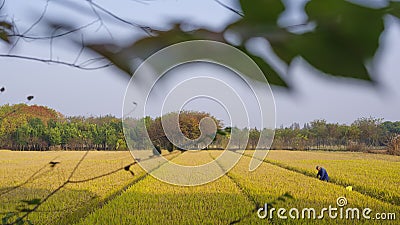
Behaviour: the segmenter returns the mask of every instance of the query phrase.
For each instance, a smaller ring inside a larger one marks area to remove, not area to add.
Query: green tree
[[[55,128],[48,128],[48,133],[47,133],[49,145],[52,146],[56,146],[61,144],[62,142],[61,134],[61,130],[57,127],[53,127]]]
[[[249,137],[247,147],[247,149],[256,149],[258,143],[260,138],[260,131],[256,128],[252,128],[254,129],[250,129],[249,133]]]
[[[327,125],[326,120],[315,120],[311,122],[310,121],[311,129],[310,128],[311,135],[312,135],[315,142],[313,143],[317,146],[318,150],[321,146],[325,146],[328,135]]]
[[[191,140],[199,139],[194,144],[196,146],[185,146],[185,149],[197,148],[203,144],[213,140],[216,137],[213,128],[210,124],[204,124],[203,129],[205,130],[200,131],[200,124],[203,118],[211,118],[216,126],[217,130],[222,128],[221,122],[212,116],[208,113],[191,111],[183,111],[179,113],[179,114],[175,112],[166,114],[161,117],[156,117],[148,128],[149,136],[154,146],[159,146],[166,149],[171,149],[171,143],[175,143],[175,145],[181,145],[182,139],[179,133],[171,133],[171,137],[168,138],[165,133],[164,129],[168,129],[168,127],[172,127],[177,122],[175,118],[178,118],[179,128],[183,135],[187,138]],[[202,132],[204,132],[203,139],[200,139]],[[170,138],[173,140],[168,140]],[[174,149],[176,146],[173,146]]]
[[[359,139],[358,141],[365,144],[369,146],[377,145],[379,141],[379,136],[381,133],[381,127],[380,125],[382,121],[382,119],[378,119],[371,117],[367,118],[360,118],[355,121],[352,125],[357,127],[360,131],[359,135]]]

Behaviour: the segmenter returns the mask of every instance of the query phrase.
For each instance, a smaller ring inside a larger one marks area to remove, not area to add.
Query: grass
[[[168,184],[149,176],[137,165],[133,165],[130,169],[136,176],[125,170],[118,170],[133,161],[129,152],[90,152],[70,180],[77,181],[88,179],[113,171],[118,171],[110,175],[86,182],[69,183],[36,210],[28,216],[34,224],[175,224],[228,224],[232,223],[247,224],[304,224],[317,222],[321,224],[351,224],[358,222],[369,224],[398,224],[399,218],[394,221],[385,221],[363,220],[359,221],[326,219],[320,220],[281,220],[275,217],[271,220],[260,220],[255,212],[266,203],[271,207],[299,208],[314,207],[317,211],[330,205],[336,207],[336,199],[344,195],[348,201],[348,207],[371,208],[373,212],[394,212],[400,217],[400,206],[391,201],[399,195],[398,187],[400,183],[399,172],[400,157],[373,154],[340,152],[270,151],[265,162],[254,172],[248,172],[250,157],[243,156],[233,169],[216,181],[201,186],[185,187]],[[35,206],[27,204],[32,200],[42,199],[66,180],[84,152],[22,152],[0,151],[0,202],[0,213],[15,212]],[[180,165],[198,165],[208,163],[221,154],[221,151],[205,151],[193,152],[189,151],[182,154],[174,153],[165,157]],[[317,164],[326,167],[334,182],[327,183],[317,180],[315,168]],[[355,190],[351,192],[346,190],[343,184],[351,184]],[[53,168],[49,166],[49,161],[61,162]],[[384,193],[376,196],[370,193]]]

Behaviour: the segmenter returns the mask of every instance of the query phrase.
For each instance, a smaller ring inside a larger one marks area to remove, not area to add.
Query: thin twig
[[[213,0],[223,7],[233,12],[241,17],[244,17],[244,13],[229,6],[225,4],[218,0]]]
[[[112,17],[117,20],[121,22],[136,28],[140,28],[142,30],[147,34],[150,36],[152,36],[152,32],[151,34],[152,29],[150,27],[137,24],[133,22],[131,22],[118,16],[110,11],[103,7],[91,0],[85,0],[87,1],[95,7]]]
[[[84,39],[83,35],[81,35],[81,48],[74,61],[73,64],[76,64],[79,59],[85,48]],[[82,64],[81,65],[82,67]]]
[[[0,54],[0,57],[16,58],[21,59],[35,61],[46,63],[50,63],[63,65],[73,67],[80,69],[87,70],[95,70],[109,67],[113,65],[111,62],[110,62],[106,64],[94,67],[85,67],[81,65],[76,64],[58,60],[46,59],[39,58],[27,56],[18,55],[8,54]]]
[[[23,33],[24,35],[28,33],[31,30],[38,24],[40,23],[40,22],[44,17],[47,11],[49,2],[51,0],[46,0],[46,3],[44,8],[41,14],[37,20]],[[9,48],[9,53],[11,53],[14,48],[15,48],[18,43],[20,39],[18,38],[12,45],[10,49]]]
[[[65,36],[72,33],[82,30],[100,21],[97,18],[96,20],[76,28],[70,30],[62,33],[48,36],[30,36],[23,34],[21,34],[17,33],[9,35],[9,37],[21,37],[22,39],[41,40],[49,39],[53,39]]]
[[[101,56],[101,57],[92,58],[80,63],[79,66],[84,67],[88,67],[88,66],[93,64],[96,63],[106,60],[109,61],[106,58]]]
[[[3,9],[3,8],[5,4],[6,0],[3,0],[0,6],[0,10]]]
[[[91,1],[88,1],[89,4],[93,12],[97,17],[100,22],[99,28],[98,29],[100,29],[102,27],[104,27],[106,31],[107,31],[111,38],[112,39],[114,39],[112,34],[110,30],[109,30],[107,26],[104,22],[101,16],[97,11],[93,4],[91,4]]]

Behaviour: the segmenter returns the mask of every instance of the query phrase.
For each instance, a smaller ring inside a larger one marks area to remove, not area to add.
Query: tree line
[[[334,123],[329,123],[325,120],[315,120],[309,123],[304,124],[302,129],[298,123],[294,123],[289,127],[276,129],[273,148],[286,149],[337,149],[357,151],[361,151],[373,147],[385,147],[392,139],[400,134],[400,122],[382,121],[384,120],[371,117],[368,118],[360,118],[356,120],[350,125]]]
[[[225,149],[229,143],[229,148],[234,149],[247,149],[264,148],[294,150],[336,150],[365,151],[377,149],[384,149],[388,146],[393,145],[393,140],[400,135],[400,122],[383,121],[383,119],[375,118],[371,117],[367,118],[359,118],[349,125],[336,123],[329,123],[325,120],[321,119],[312,121],[301,126],[298,122],[286,127],[282,126],[274,130],[251,128],[223,127],[221,122],[207,113],[191,112],[183,112],[179,118],[180,127],[183,134],[188,138],[195,139],[200,136],[199,124],[202,118],[207,117],[213,118],[217,127],[217,131],[212,138],[214,140],[205,148],[214,149]],[[138,123],[143,125],[130,126],[127,130],[129,139],[132,143],[132,147],[138,149],[143,149],[155,146],[159,149],[166,149],[171,151],[179,148],[171,143],[164,133],[160,117],[154,119],[147,117],[140,120],[130,121],[130,123]],[[149,135],[151,141],[143,142],[147,134]],[[266,140],[273,138],[272,147]],[[167,118],[172,115],[166,114]],[[146,134],[145,129],[149,132]]]
[[[113,150],[126,149],[121,122],[120,119],[113,116],[93,117],[66,117],[52,109],[42,106],[30,106],[23,104],[15,105],[3,105],[0,109],[0,147],[4,149],[19,150],[49,150],[53,149],[72,150],[86,150],[90,149],[105,150]]]
[[[281,127],[274,130],[251,128],[224,127],[221,121],[209,114],[204,112],[185,111],[178,113],[172,113],[156,118],[146,117],[139,119],[125,119],[123,124],[120,119],[113,116],[89,117],[76,116],[72,117],[66,117],[52,109],[42,106],[18,104],[16,105],[4,105],[0,107],[0,148],[15,150],[50,150],[54,149],[71,150],[125,150],[129,147],[137,149],[146,149],[155,146],[158,151],[165,149],[170,151],[177,150],[202,148],[215,149],[233,148],[240,149],[255,149],[259,143],[258,148],[269,148],[268,140],[275,133],[271,149],[310,150],[340,150],[361,151],[391,146],[400,134],[400,122],[385,121],[372,117],[358,119],[351,124],[330,123],[321,119],[306,123],[302,126],[297,122],[288,127]],[[186,138],[198,141],[190,142],[184,147],[173,144],[179,142],[174,133],[167,137],[163,126],[173,123],[178,117],[179,130]],[[124,125],[128,144],[126,142],[123,130]],[[211,118],[208,122],[202,119]],[[202,132],[206,134],[201,137]],[[199,126],[203,122],[203,127]]]

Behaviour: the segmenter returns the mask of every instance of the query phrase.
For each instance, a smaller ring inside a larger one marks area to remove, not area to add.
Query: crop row
[[[183,187],[164,183],[150,176],[132,186],[125,192],[79,222],[82,224],[177,224],[228,224],[232,222],[237,222],[242,224],[289,223],[297,224],[312,223],[314,221],[302,220],[281,220],[275,217],[271,220],[262,220],[257,217],[257,207],[262,207],[266,202],[272,207],[289,209],[294,207],[300,209],[310,207],[314,207],[317,211],[325,207],[337,207],[336,201],[338,197],[346,197],[349,207],[357,207],[361,209],[368,207],[375,212],[399,212],[400,208],[356,192],[350,192],[338,185],[321,181],[265,162],[256,170],[252,172],[248,171],[250,159],[246,157],[242,157],[238,164],[226,175],[215,181],[204,185],[192,187]],[[172,160],[176,163],[188,165],[196,165],[208,162],[217,156],[221,153],[217,151],[203,151],[199,152],[187,152]],[[317,222],[325,224],[354,224],[352,220],[334,220],[326,218]],[[362,222],[374,223],[375,221],[362,220]]]
[[[400,205],[400,194],[399,190],[400,180],[400,165],[400,157],[395,156],[361,153],[352,153],[342,152],[338,153],[328,152],[315,152],[293,151],[270,151],[265,161],[295,171],[314,177],[316,174],[315,166],[318,165],[325,167],[330,175],[331,182],[344,186],[352,186],[354,190],[371,196],[376,198],[396,205]],[[246,155],[250,156],[252,152],[247,152]]]
[[[69,182],[58,191],[51,194],[66,181],[85,152],[22,152],[0,151],[0,173],[3,177],[0,181],[0,218],[4,218],[10,212],[15,215],[8,221],[10,222],[30,211],[39,204],[36,210],[29,214],[27,218],[35,224],[69,224],[80,219],[116,195],[131,184],[144,177],[146,173],[137,165],[130,166],[127,172],[124,167],[134,162],[129,152],[89,152],[82,162],[75,171]],[[41,202],[51,195],[46,201]]]

